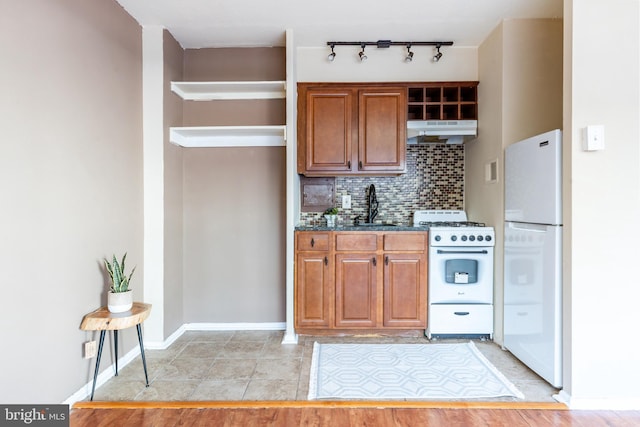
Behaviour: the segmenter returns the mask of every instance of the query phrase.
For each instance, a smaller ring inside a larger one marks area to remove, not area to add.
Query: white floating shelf
[[[230,81],[228,82],[171,82],[171,90],[186,100],[208,101],[213,100],[256,99],[282,99],[286,97],[286,81]]]
[[[218,126],[196,127],[170,127],[170,141],[174,144],[185,147],[235,147],[268,146],[285,146],[286,136],[286,125],[277,125],[273,126]]]

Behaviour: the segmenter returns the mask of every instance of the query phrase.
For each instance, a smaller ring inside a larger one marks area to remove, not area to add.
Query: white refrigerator
[[[505,150],[505,218],[504,249],[504,347],[557,389],[562,387],[562,165],[562,134],[560,130],[554,130],[510,145]]]

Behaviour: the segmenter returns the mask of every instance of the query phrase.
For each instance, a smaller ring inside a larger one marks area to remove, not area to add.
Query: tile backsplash
[[[379,204],[379,213],[374,222],[389,222],[410,224],[414,210],[437,209],[463,209],[464,191],[464,145],[430,144],[408,145],[406,161],[407,171],[404,175],[393,177],[336,177],[336,205],[339,209],[338,224],[349,225],[353,223],[353,218],[360,214],[365,219],[367,215],[367,188],[374,183]],[[300,225],[325,225],[322,213],[307,212],[301,214]],[[341,205],[343,195],[351,195],[351,209],[343,209]]]

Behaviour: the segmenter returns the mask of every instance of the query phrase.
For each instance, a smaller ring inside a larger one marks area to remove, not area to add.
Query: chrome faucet
[[[371,184],[368,189],[368,223],[373,223],[374,219],[378,214],[378,203],[374,184]]]

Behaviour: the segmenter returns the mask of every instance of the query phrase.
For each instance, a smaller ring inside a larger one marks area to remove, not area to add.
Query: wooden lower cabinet
[[[375,327],[377,322],[376,312],[377,276],[377,267],[376,255],[342,253],[335,255],[336,263],[335,288],[335,327],[340,328],[366,328]]]
[[[384,269],[384,294],[383,323],[385,327],[421,328],[426,326],[426,310],[427,304],[426,285],[427,281],[426,254],[394,254],[385,254]]]
[[[326,232],[327,239],[311,232],[298,231],[296,241],[295,326],[297,331],[303,333],[308,330],[322,330],[326,333],[340,333],[345,331],[381,329],[412,330],[426,328],[427,311],[427,232],[411,232],[407,231],[389,232],[376,231],[372,232]],[[327,251],[309,251],[311,238],[316,242],[328,242]]]
[[[324,253],[301,253],[297,255],[296,262],[297,271],[296,278],[296,296],[295,301],[296,307],[295,326],[298,328],[315,327],[330,327],[330,286],[333,281],[330,276],[330,272],[328,254]]]
[[[296,253],[295,268],[295,328],[327,328],[331,326],[331,309],[333,278],[332,262],[329,258],[330,232],[296,232],[295,249]]]

